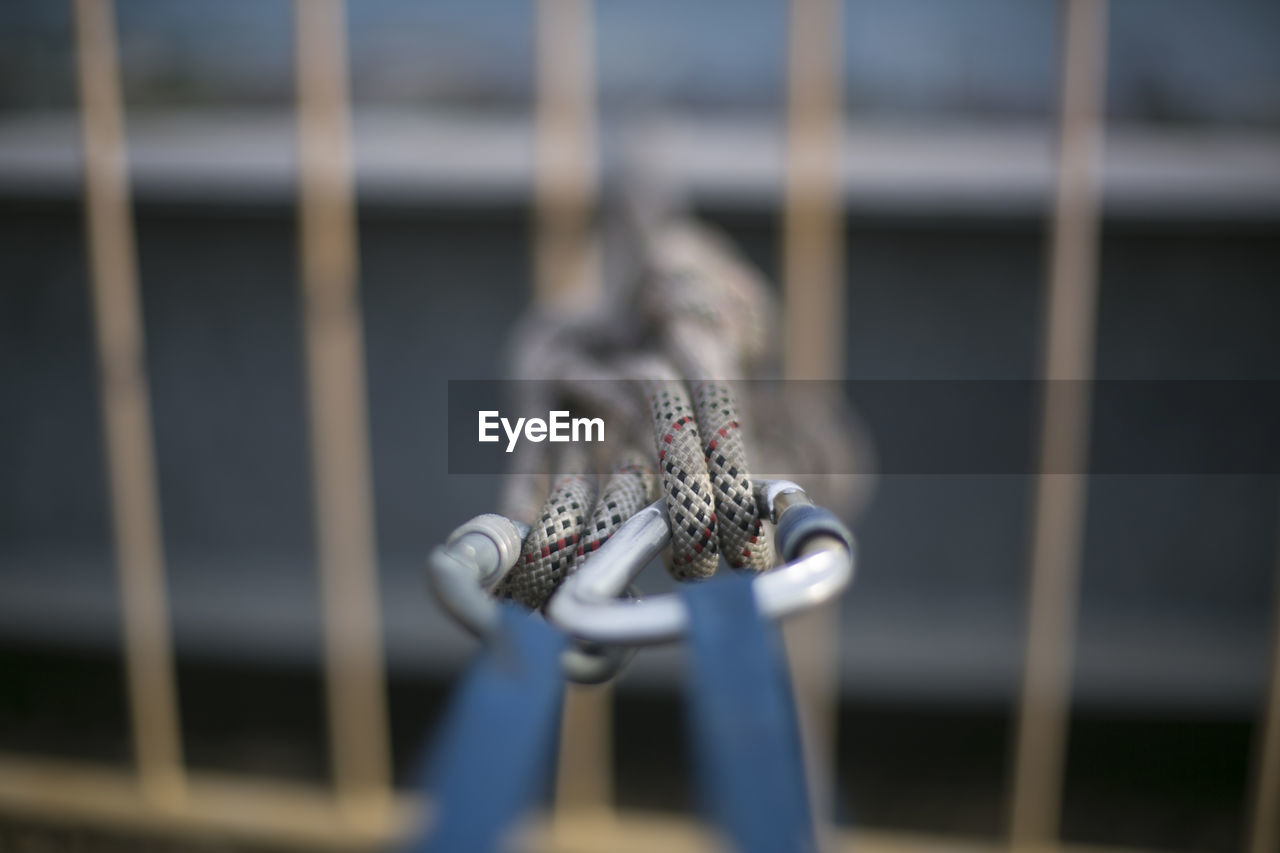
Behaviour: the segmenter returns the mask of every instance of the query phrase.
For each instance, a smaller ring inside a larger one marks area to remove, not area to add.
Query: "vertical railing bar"
[[[1275,580],[1269,687],[1253,750],[1252,798],[1247,839],[1251,853],[1270,853],[1280,848],[1280,525],[1278,525],[1277,550],[1277,568]]]
[[[611,825],[616,816],[614,800],[613,767],[613,687],[609,684],[590,686],[569,684],[567,688],[562,716],[560,745],[555,786],[556,832],[559,839],[582,837],[582,831],[589,837],[602,829],[602,824]]]
[[[1100,165],[1103,124],[1106,0],[1064,0],[1057,162],[1057,185],[1049,260],[1039,472],[1035,489],[1027,637],[1013,765],[1010,840],[1015,848],[1056,843],[1059,829],[1070,694],[1070,677],[1086,506],[1090,390],[1095,344]]]
[[[347,83],[345,9],[342,0],[297,0],[295,5],[300,177],[300,253],[318,552],[323,608],[327,701],[334,782],[343,813],[356,825],[376,830],[388,821],[391,796],[389,742],[374,533],[361,315],[358,291],[358,264]]]
[[[598,165],[593,0],[539,0],[535,8],[535,47],[536,81],[534,111],[534,298],[542,306],[552,305],[572,290],[581,296],[583,287],[599,287],[598,271],[588,267],[589,225],[598,192]],[[612,718],[612,690],[609,686],[589,687],[570,685],[566,692],[555,790],[556,830],[559,836],[588,830],[587,825],[613,817]]]
[[[115,550],[122,600],[125,663],[137,774],[142,795],[157,808],[171,808],[183,802],[186,791],[165,573],[140,293],[139,289],[113,4],[108,0],[74,0],[74,21],[77,51],[89,253]]]
[[[842,88],[843,78],[841,0],[791,0],[789,18],[786,153],[783,223],[784,371],[788,380],[837,380],[843,375],[845,352],[845,299],[843,273]],[[837,718],[839,609],[831,604],[788,622],[784,633],[799,706],[816,816],[824,823],[833,815],[835,774],[833,756]]]
[[[588,245],[588,226],[598,191],[598,158],[592,0],[539,0],[536,6],[536,81],[534,115],[534,229],[535,299],[546,305],[580,283],[584,248]]]
[[[790,7],[784,216],[783,229],[784,360],[788,379],[840,379],[844,365],[844,283],[843,279],[841,147],[842,133],[842,42],[840,0],[792,0]]]

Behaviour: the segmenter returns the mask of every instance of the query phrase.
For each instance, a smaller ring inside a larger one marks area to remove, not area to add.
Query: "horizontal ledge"
[[[1046,209],[1054,178],[1052,132],[1048,123],[902,125],[848,122],[841,149],[841,185],[848,210],[900,214],[1041,215]],[[355,169],[360,200],[370,204],[496,206],[529,203],[533,189],[533,136],[527,114],[418,113],[367,108],[354,116]],[[1107,130],[1104,160],[1103,203],[1107,216],[1194,217],[1270,217],[1280,214],[1280,131],[1218,128],[1180,129],[1117,125]],[[136,196],[142,201],[220,203],[291,203],[296,193],[296,127],[289,113],[202,111],[129,116],[130,160]],[[669,117],[608,136],[638,151],[675,187],[684,188],[697,203],[748,208],[775,208],[782,199],[784,138],[781,121],[763,117]],[[75,113],[29,113],[0,119],[0,196],[72,198],[80,192],[79,128]]]
[[[172,811],[156,811],[138,796],[133,775],[125,770],[82,763],[0,753],[0,813],[41,821],[67,821],[114,831],[191,838],[254,841],[310,850],[378,850],[403,838],[412,825],[421,802],[409,794],[398,797],[393,818],[382,831],[362,832],[339,820],[332,793],[323,788],[287,784],[250,777],[191,774],[188,806]],[[529,849],[542,853],[608,850],[627,853],[660,849],[672,853],[711,850],[713,834],[702,822],[683,815],[666,815],[625,809],[614,812],[557,815],[554,822],[542,818],[528,825]],[[873,853],[919,853],[944,849],[967,853],[996,853],[1006,847],[998,841],[891,831],[841,829],[834,833],[835,849]],[[1059,849],[1065,853],[1104,853],[1104,848],[1063,844]]]
[[[406,831],[419,807],[414,797],[398,797],[387,824],[379,829],[363,829],[343,819],[334,792],[320,787],[254,777],[204,773],[189,773],[187,795],[179,804],[158,808],[142,797],[134,774],[130,770],[82,762],[0,753],[0,812],[36,820],[89,823],[107,830],[238,841],[259,841],[292,848],[311,850],[380,849]]]

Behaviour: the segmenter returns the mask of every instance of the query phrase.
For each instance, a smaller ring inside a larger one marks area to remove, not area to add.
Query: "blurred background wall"
[[[327,775],[297,248],[292,12],[288,2],[116,2],[158,466],[186,748],[191,765],[313,779]],[[446,379],[502,376],[506,332],[530,300],[532,6],[490,2],[381,0],[349,4],[348,29],[376,527],[397,776],[402,782],[473,642],[437,611],[423,587],[423,555],[458,523],[495,505],[497,480],[447,475],[441,454]],[[1022,379],[1037,376],[1058,63],[1055,4],[1004,0],[850,0],[844,4],[846,367],[852,379]],[[0,5],[0,747],[127,762],[129,746],[86,268],[72,30],[65,4],[29,1]],[[1266,682],[1280,505],[1274,477],[1095,477],[1089,491],[1064,819],[1065,839],[1177,849],[1236,849],[1242,844],[1251,741]],[[1280,6],[1267,0],[1117,0],[1110,10],[1097,376],[1128,379],[1280,379]],[[845,602],[840,647],[839,817],[862,825],[995,836],[1002,832],[1011,718],[1022,652],[1030,479],[1014,477],[888,477],[855,527],[863,542],[859,580]],[[605,180],[627,146],[642,144],[770,277],[777,280],[785,76],[784,3],[596,3],[596,57]],[[623,806],[690,809],[682,761],[677,649],[643,654],[618,687],[616,779]]]

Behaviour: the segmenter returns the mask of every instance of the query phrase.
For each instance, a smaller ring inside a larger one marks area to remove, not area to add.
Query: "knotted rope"
[[[731,568],[759,572],[771,566],[773,555],[768,533],[757,512],[749,461],[751,443],[732,381],[754,375],[777,354],[771,333],[775,306],[765,282],[720,238],[692,222],[675,222],[642,228],[635,237],[639,267],[609,299],[586,308],[572,304],[534,314],[522,325],[514,358],[517,378],[535,381],[543,402],[601,415],[626,432],[615,460],[586,460],[579,450],[557,460],[545,445],[521,445],[504,498],[504,513],[532,523],[519,560],[497,591],[535,610],[544,606],[559,585],[628,518],[662,493],[673,533],[666,561],[671,575],[681,581],[711,577],[722,555]],[[550,493],[535,512],[538,476],[552,472]],[[641,425],[646,408],[652,428],[648,435]],[[596,500],[596,482],[602,474],[605,483]]]

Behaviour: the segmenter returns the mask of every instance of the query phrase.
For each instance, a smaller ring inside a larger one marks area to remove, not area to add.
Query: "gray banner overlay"
[[[1090,448],[1086,470],[1050,470],[1045,473],[1112,475],[1236,475],[1280,474],[1280,381],[1154,381],[1106,380],[1087,383],[1002,380],[982,381],[878,380],[818,381],[746,380],[732,383],[749,436],[753,418],[776,418],[778,407],[785,407],[791,419],[803,421],[816,406],[838,405],[846,414],[845,421],[874,447],[874,460],[861,459],[851,471],[754,471],[759,476],[801,476],[811,474],[962,475],[1026,475],[1040,472],[1037,439],[1045,395],[1064,394],[1075,400],[1085,390],[1090,412]],[[607,459],[634,426],[588,405],[583,397],[616,396],[620,386],[610,387],[608,395],[564,393],[564,386],[530,381],[450,380],[448,386],[447,470],[452,474],[503,474],[511,464],[512,429],[521,424],[514,443],[518,447],[543,432],[528,429],[528,420],[559,421],[563,434],[572,440],[573,419],[604,419],[603,442],[592,441],[600,430],[578,423],[579,444]],[[480,412],[489,412],[491,442],[478,441]],[[547,450],[568,445],[550,443],[553,424],[549,423],[541,442]],[[638,428],[652,448],[647,416]],[[766,408],[752,413],[749,402],[771,400]]]

